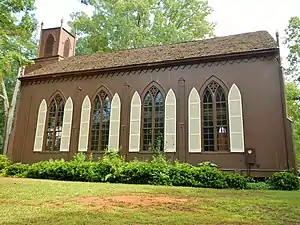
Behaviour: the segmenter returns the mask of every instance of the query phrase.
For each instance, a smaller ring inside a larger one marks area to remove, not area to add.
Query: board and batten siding
[[[189,144],[189,152],[201,152],[201,114],[200,110],[201,106],[201,102],[200,97],[197,90],[193,87],[189,95],[188,102],[188,122],[189,130],[188,128]]]
[[[69,97],[66,102],[64,109],[63,121],[62,130],[61,142],[60,147],[60,151],[64,152],[68,152],[70,147],[71,132],[72,128],[73,109],[73,102],[71,97]]]
[[[230,151],[233,152],[244,152],[244,136],[243,119],[242,100],[240,91],[236,84],[233,84],[231,88],[230,89],[228,96],[228,107],[229,117],[230,139]]]
[[[110,123],[109,130],[109,139],[108,146],[113,149],[119,149],[119,142],[120,124],[120,119],[121,107],[121,103],[119,95],[116,93],[113,97],[111,105]]]
[[[165,142],[164,151],[167,152],[176,152],[176,97],[174,91],[170,89],[167,94],[165,102],[165,121],[164,138]]]
[[[43,99],[40,104],[38,111],[37,122],[35,135],[34,146],[33,152],[38,152],[42,151],[43,146],[43,142],[44,136],[45,126],[47,114],[47,104],[45,99]]]
[[[90,97],[86,96],[82,104],[81,113],[80,125],[79,138],[78,151],[87,151],[88,149],[89,131],[90,123],[91,105]]]
[[[140,148],[140,143],[141,123],[141,100],[140,96],[136,90],[131,100],[130,120],[130,126],[129,145],[129,152],[139,152]]]

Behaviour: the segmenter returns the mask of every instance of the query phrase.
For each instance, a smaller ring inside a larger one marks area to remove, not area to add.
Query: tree
[[[300,18],[298,17],[294,17],[290,18],[288,26],[285,30],[286,38],[285,36],[284,44],[286,44],[289,50],[289,54],[287,58],[289,62],[289,67],[285,70],[286,75],[291,76],[294,80],[298,80],[299,82],[300,74]]]
[[[285,87],[286,93],[286,98],[287,106],[288,116],[293,122],[293,132],[294,150],[296,154],[296,159],[298,167],[299,169],[300,167],[300,90],[297,86],[295,82],[288,82],[290,83],[286,83]]]
[[[5,107],[0,107],[0,150],[3,142],[3,135],[5,123],[8,115],[9,107],[9,103],[16,80],[16,75],[20,66],[30,63],[28,59],[35,55],[36,48],[36,44],[33,38],[33,32],[35,31],[37,23],[34,17],[34,0],[1,0],[0,5],[1,16],[0,21],[0,84],[0,103]]]
[[[164,44],[200,39],[213,35],[214,24],[208,22],[207,17],[211,14],[212,10],[207,1],[203,0],[142,0],[120,1],[122,0],[90,0],[81,2],[88,4],[94,8],[93,16],[90,16],[83,12],[78,12],[71,15],[72,21],[68,24],[76,31],[79,38],[77,42],[77,55],[95,52],[107,52],[117,50]]]

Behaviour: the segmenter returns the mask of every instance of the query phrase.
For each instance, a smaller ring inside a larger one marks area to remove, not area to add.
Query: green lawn
[[[115,184],[95,183],[69,182],[8,178],[0,178],[0,224],[41,224],[74,224],[78,225],[85,224],[93,225],[112,224],[173,224],[189,224],[193,225],[212,224],[251,224],[255,225],[272,224],[285,224],[289,225],[300,224],[300,191],[289,192],[279,191],[222,190],[156,186]]]

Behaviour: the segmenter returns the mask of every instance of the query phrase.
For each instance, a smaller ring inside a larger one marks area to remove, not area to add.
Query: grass
[[[0,224],[12,225],[23,224],[66,224],[71,225],[92,224],[123,224],[192,224],[211,224],[270,224],[274,225],[279,224],[300,224],[300,191],[286,192],[282,191],[234,190],[222,190],[156,186],[96,183],[69,182],[0,177]],[[141,201],[136,204],[132,202],[120,202],[110,199],[105,202],[100,199],[110,196],[122,196],[125,195],[140,196],[142,200],[153,198],[153,204],[145,204]],[[155,196],[162,196],[172,199],[185,199],[186,201],[178,203],[165,204],[161,202],[155,202]],[[86,200],[99,196],[98,200],[88,201],[80,201],[84,196]]]

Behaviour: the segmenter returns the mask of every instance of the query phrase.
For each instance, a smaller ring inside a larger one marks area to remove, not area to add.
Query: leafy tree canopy
[[[0,0],[0,40],[0,84],[5,80],[6,90],[9,98],[11,97],[16,79],[16,76],[19,66],[29,63],[28,59],[34,56],[36,49],[36,44],[33,38],[33,33],[37,27],[37,23],[34,14],[34,0]],[[0,151],[3,138],[5,119],[3,103],[3,96],[0,100]],[[1,84],[0,87],[0,93],[2,97],[4,92]]]
[[[284,44],[286,44],[288,48],[289,52],[287,59],[289,63],[289,67],[285,70],[285,74],[286,78],[291,78],[288,80],[292,80],[295,82],[286,83],[285,90],[286,88],[286,93],[288,116],[293,120],[293,128],[294,148],[296,155],[297,160],[298,168],[300,168],[300,90],[299,86],[300,70],[300,17],[291,17],[288,26],[285,30],[285,37]]]
[[[300,74],[300,17],[293,17],[291,18],[290,18],[288,27],[285,30],[286,37],[284,42],[287,46],[289,50],[288,60],[290,65],[289,66],[286,71],[286,75],[291,76],[294,80],[298,80],[299,82]]]
[[[286,88],[286,98],[288,114],[289,118],[293,121],[293,130],[294,146],[294,150],[296,154],[296,158],[298,166],[299,169],[300,167],[300,90],[297,86],[295,82],[288,82],[290,83],[286,83],[285,90]]]
[[[33,33],[36,28],[37,23],[34,17],[34,0],[1,0],[0,5],[1,16],[0,23],[0,69],[3,72],[11,70],[11,65],[17,61],[21,65],[28,62],[28,57],[34,55],[36,47],[34,42],[32,38]]]
[[[129,1],[117,0],[84,0],[83,3],[92,6],[94,10],[92,17],[83,12],[78,12],[71,15],[72,21],[68,24],[76,31],[79,38],[77,42],[77,49],[76,54],[81,55],[96,52],[107,52],[122,49],[134,48],[154,45],[165,44],[198,39],[213,35],[214,28],[214,24],[210,23],[207,18],[213,11],[206,0],[133,0]]]

